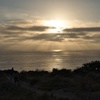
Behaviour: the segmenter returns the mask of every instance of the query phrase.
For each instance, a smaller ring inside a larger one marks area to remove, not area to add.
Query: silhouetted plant
[[[38,83],[40,81],[37,79],[33,79],[32,81],[31,79],[30,85],[32,86]]]
[[[69,69],[63,69],[59,70],[54,68],[52,72],[51,73],[52,76],[58,75],[63,76],[70,76],[71,74],[71,70]]]
[[[74,70],[73,72],[79,74],[85,74],[91,72],[100,72],[100,61],[91,61],[93,62],[83,64],[83,66]]]

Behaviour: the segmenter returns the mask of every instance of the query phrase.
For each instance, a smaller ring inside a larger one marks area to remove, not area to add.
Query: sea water
[[[82,64],[93,61],[98,60],[100,60],[100,52],[98,51],[79,51],[75,52],[42,52],[26,53],[0,53],[0,70],[11,69],[12,67],[16,70],[19,71],[26,70],[26,71],[33,70],[46,70],[50,71],[54,68],[60,69],[64,68],[69,69],[74,69],[78,67],[81,67],[82,65]]]

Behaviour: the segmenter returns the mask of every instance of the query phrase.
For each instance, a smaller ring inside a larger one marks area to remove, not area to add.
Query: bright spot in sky
[[[47,23],[48,26],[52,26],[57,28],[60,27],[60,28],[65,26],[64,21],[58,20],[49,20]]]
[[[66,26],[64,21],[62,20],[49,20],[45,22],[46,27],[47,26],[54,27],[54,29],[50,29],[49,32],[53,33],[57,33],[62,31]]]

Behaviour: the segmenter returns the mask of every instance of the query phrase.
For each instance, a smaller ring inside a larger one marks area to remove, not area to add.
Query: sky
[[[89,50],[100,50],[100,0],[0,0],[0,52],[18,52],[49,52],[53,51],[55,52],[64,51],[68,51]]]

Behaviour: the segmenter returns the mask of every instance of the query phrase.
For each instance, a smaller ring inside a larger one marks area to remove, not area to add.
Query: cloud
[[[52,29],[55,27],[44,26],[38,23],[36,26],[34,23],[34,21],[30,20],[17,20],[15,21],[9,21],[11,22],[5,25],[0,25],[0,36],[2,37],[1,40],[6,41],[12,42],[17,41],[15,42],[29,41],[27,40],[32,41],[40,41],[44,40],[42,41],[58,42],[63,42],[65,41],[74,42],[72,41],[77,42],[81,42],[81,43],[89,41],[87,42],[100,42],[99,40],[100,36],[99,34],[100,30],[100,27],[89,27],[73,28],[68,28],[64,29],[62,33],[49,33],[45,30]]]
[[[100,42],[100,32],[99,34],[97,33],[96,33],[92,35],[88,35],[84,37],[83,38],[87,40],[95,40],[93,41],[91,42],[98,42],[96,43]]]
[[[100,27],[88,27],[84,28],[68,28],[70,29],[67,28],[62,31],[67,32],[100,32]]]
[[[27,38],[26,39],[36,40],[40,40],[51,41],[59,42],[63,41],[63,36],[62,36],[58,34],[46,33],[48,34],[37,34]]]
[[[25,27],[14,26],[10,26],[5,29],[9,30],[13,30],[26,31],[37,31],[42,32],[48,29],[54,28],[55,27],[42,26],[37,26]]]
[[[31,26],[35,24],[35,22],[31,20],[18,20],[12,21],[11,19],[10,24],[10,25],[14,26],[12,25],[19,26],[27,26],[31,25]]]
[[[96,22],[98,21],[87,21],[83,20],[85,21],[79,20],[71,20],[68,22],[72,25],[69,25],[74,28],[77,27],[77,28],[84,27],[84,28],[89,27],[100,27],[100,21]]]
[[[72,33],[73,34],[69,33],[71,34],[67,33],[43,33],[41,34],[34,34],[30,36],[24,36],[20,37],[23,39],[21,40],[26,40],[39,41],[44,40],[45,41],[58,42],[62,42],[66,40],[66,39],[69,40],[75,40],[75,38],[77,42],[78,39],[82,39],[82,37],[85,37],[86,33],[82,34],[78,34],[80,33],[76,34]]]

